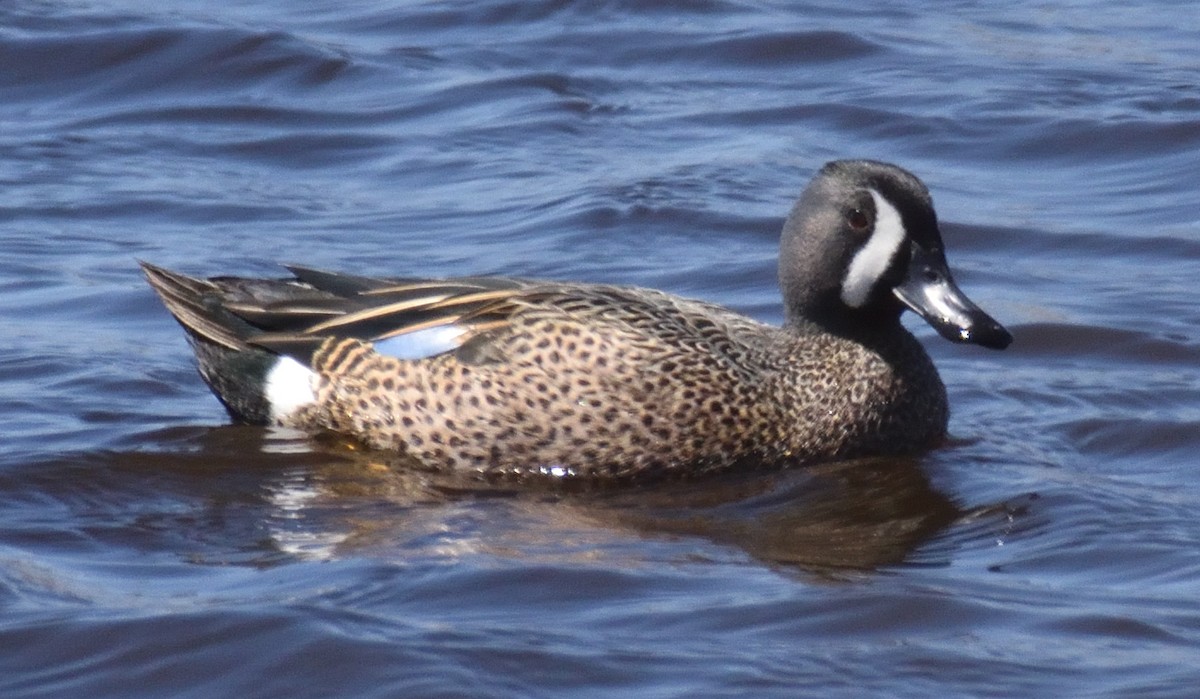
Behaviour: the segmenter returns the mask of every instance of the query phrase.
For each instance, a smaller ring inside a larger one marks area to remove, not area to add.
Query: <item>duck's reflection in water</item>
[[[290,545],[298,552],[318,553],[311,544],[322,540],[335,545],[324,552],[334,556],[384,545],[435,549],[443,554],[485,551],[507,555],[542,555],[589,556],[588,545],[604,548],[633,531],[642,539],[678,540],[693,537],[733,547],[761,561],[824,575],[872,570],[909,561],[915,551],[964,515],[951,499],[933,487],[916,459],[870,459],[829,464],[776,473],[760,473],[623,487],[565,487],[551,483],[525,483],[518,487],[419,471],[374,454],[340,451],[337,458],[290,480],[275,480],[271,499],[283,514],[303,508],[341,516],[317,519],[331,525],[341,519],[341,534],[326,537],[310,530]]]
[[[970,515],[932,485],[918,459],[870,459],[814,466],[800,469],[621,487],[580,487],[548,482],[513,485],[417,470],[393,456],[358,449],[339,441],[314,440],[292,432],[232,426],[159,435],[166,451],[111,454],[105,460],[118,464],[108,477],[146,479],[146,486],[212,512],[203,518],[212,531],[188,530],[187,540],[203,549],[187,554],[198,562],[276,565],[292,560],[365,556],[417,561],[443,560],[473,554],[568,564],[581,561],[628,565],[671,558],[749,556],[760,561],[832,579],[898,565],[947,564],[956,547],[945,530]],[[240,533],[261,537],[265,532],[269,541],[233,541]]]

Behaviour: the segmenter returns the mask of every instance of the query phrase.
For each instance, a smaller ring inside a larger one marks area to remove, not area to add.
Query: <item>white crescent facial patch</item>
[[[854,256],[843,279],[841,297],[845,305],[859,309],[867,300],[876,284],[889,267],[907,236],[900,214],[896,208],[874,189],[868,189],[875,203],[876,215],[874,229],[868,241]]]

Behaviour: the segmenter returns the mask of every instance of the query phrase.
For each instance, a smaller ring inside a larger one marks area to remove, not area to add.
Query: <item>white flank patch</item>
[[[466,330],[457,325],[443,325],[410,332],[373,342],[374,348],[378,353],[404,360],[415,360],[430,357],[457,349],[462,344],[461,339]]]
[[[290,357],[285,356],[280,358],[267,374],[264,393],[270,405],[272,417],[276,423],[281,423],[296,410],[315,401],[312,385],[314,374],[309,368]]]
[[[871,189],[870,193],[875,202],[876,216],[874,230],[869,240],[851,261],[842,285],[841,299],[850,307],[859,308],[867,301],[873,288],[888,268],[906,238],[906,232],[900,215],[896,208],[875,190]]]

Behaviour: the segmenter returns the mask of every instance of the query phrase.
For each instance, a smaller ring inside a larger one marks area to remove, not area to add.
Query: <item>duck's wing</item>
[[[500,340],[514,324],[572,324],[611,338],[619,337],[624,345],[674,353],[697,351],[738,367],[748,349],[757,345],[766,326],[722,307],[644,288],[544,282],[503,277],[469,277],[449,279],[396,279],[350,275],[290,266],[293,277],[285,279],[252,279],[235,277],[195,278],[143,263],[147,278],[173,314],[194,339],[239,352],[254,348],[293,357],[307,365],[320,345],[330,339],[356,339],[370,342],[378,353],[412,361],[454,351],[466,361],[481,362],[501,358],[507,351]]]
[[[252,279],[235,277],[195,278],[142,262],[147,279],[169,310],[195,339],[237,351],[255,347],[291,356],[307,363],[315,349],[328,338],[354,338],[372,342],[380,352],[408,360],[456,350],[474,338],[505,327],[517,307],[516,300],[530,282],[500,277],[472,277],[447,280],[378,278],[328,272],[302,267],[288,267],[294,276],[287,279]]]

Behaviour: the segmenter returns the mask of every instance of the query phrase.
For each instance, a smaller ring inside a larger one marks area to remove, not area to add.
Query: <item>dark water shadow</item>
[[[912,562],[921,546],[942,534],[965,514],[950,497],[934,488],[916,459],[872,459],[821,465],[785,473],[744,475],[709,483],[696,483],[639,493],[621,493],[599,501],[591,508],[596,519],[649,535],[701,537],[720,544],[734,546],[757,560],[830,578],[853,572],[865,572]]]
[[[958,546],[970,545],[948,533],[963,521],[973,530],[1006,516],[1005,506],[965,510],[931,484],[918,459],[877,459],[829,464],[787,472],[759,473],[632,487],[578,489],[547,482],[512,487],[461,476],[433,473],[397,463],[395,456],[363,451],[336,439],[314,440],[293,432],[233,426],[217,428],[175,428],[129,439],[130,448],[65,456],[56,461],[0,470],[0,486],[29,511],[54,503],[57,515],[40,521],[41,529],[73,529],[95,547],[131,547],[200,564],[270,566],[317,557],[430,555],[471,537],[472,551],[512,557],[571,558],[590,546],[635,538],[650,542],[698,539],[729,547],[763,563],[827,579],[840,579],[899,566],[948,564]],[[5,519],[31,521],[18,506]]]

